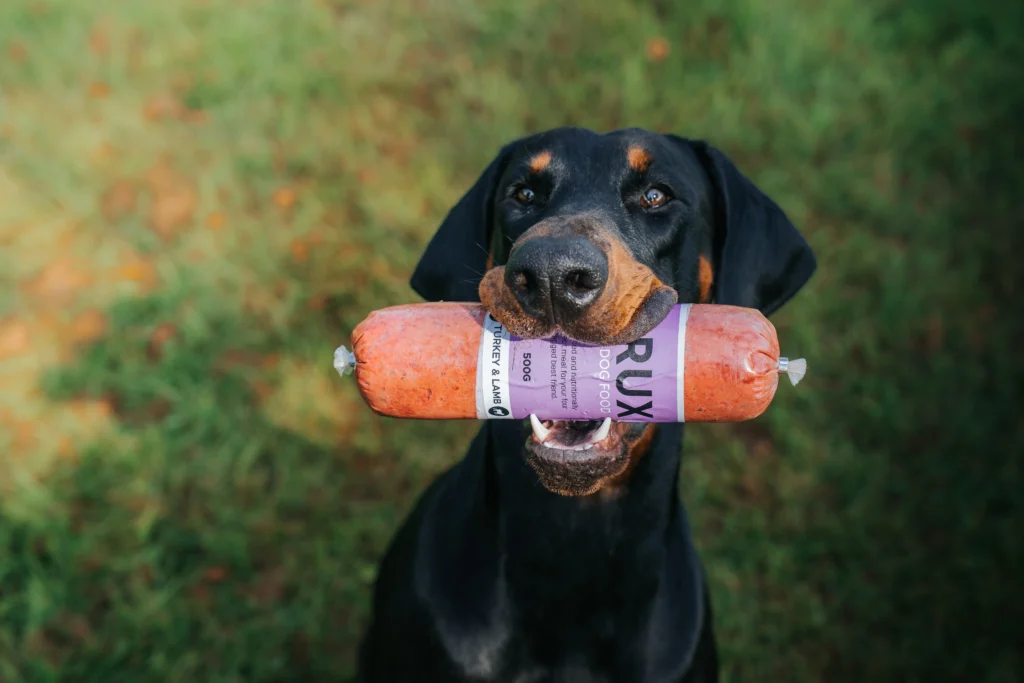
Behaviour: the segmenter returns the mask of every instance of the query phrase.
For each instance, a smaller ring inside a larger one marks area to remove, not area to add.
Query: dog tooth
[[[589,439],[589,443],[595,444],[600,442],[607,438],[610,432],[611,418],[609,417],[604,419],[601,425]]]
[[[536,416],[537,415],[530,413],[530,420],[535,439],[540,443],[542,443],[551,435],[551,430],[544,426]]]

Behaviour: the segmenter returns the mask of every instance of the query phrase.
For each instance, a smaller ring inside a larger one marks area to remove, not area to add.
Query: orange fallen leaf
[[[22,354],[29,350],[31,337],[28,324],[23,321],[14,319],[9,319],[0,323],[0,360],[2,360]]]
[[[108,419],[114,415],[114,407],[110,400],[105,399],[80,399],[74,400],[69,403],[69,408],[78,420],[82,422],[94,422]]]
[[[186,122],[196,125],[201,125],[206,123],[209,118],[206,111],[198,109],[189,109],[182,115],[181,119]]]
[[[249,384],[259,401],[265,401],[273,392],[273,387],[267,382],[260,380],[254,380]]]
[[[294,260],[301,263],[307,261],[309,254],[309,249],[307,244],[301,239],[296,238],[290,243],[289,248],[291,254]]]
[[[193,183],[165,162],[161,162],[149,170],[147,177],[152,196],[149,215],[150,226],[159,236],[166,240],[172,236],[175,231],[191,222],[198,202],[198,193]]]
[[[70,635],[79,642],[85,643],[92,641],[94,636],[94,632],[87,619],[84,615],[65,612],[61,612],[54,621],[60,625],[62,631]]]
[[[261,605],[271,605],[281,599],[287,586],[288,575],[283,567],[278,566],[263,572],[254,580],[244,592]]]
[[[28,52],[26,47],[22,42],[17,42],[10,45],[8,49],[8,54],[14,63],[19,64],[26,60]]]
[[[167,343],[177,336],[177,328],[173,325],[169,323],[162,323],[156,327],[150,335],[147,347],[150,360],[157,361],[163,356],[164,349]]]
[[[89,96],[96,99],[100,99],[108,97],[110,93],[110,87],[108,84],[101,82],[95,82],[90,85],[88,90]]]
[[[25,451],[35,447],[37,440],[37,430],[33,422],[27,421],[18,421],[15,426],[13,442],[14,451]]]
[[[362,246],[350,243],[342,245],[338,250],[338,256],[339,260],[353,260],[359,258],[364,254],[364,250]]]
[[[101,26],[95,26],[90,34],[89,43],[90,51],[97,56],[105,56],[109,51],[109,40],[106,32]]]
[[[193,211],[197,202],[194,192],[190,189],[185,189],[180,194],[168,195],[159,198],[153,203],[150,213],[150,224],[156,233],[163,238],[168,239],[172,235],[176,228],[186,225],[191,221]]]
[[[314,311],[321,311],[326,307],[327,297],[325,294],[316,294],[307,301],[307,309]]]
[[[150,121],[159,121],[171,118],[180,118],[185,113],[187,108],[181,100],[176,97],[169,95],[160,95],[149,98],[146,102],[143,109],[143,113],[145,118]]]
[[[92,342],[102,337],[106,330],[107,324],[105,316],[97,309],[89,309],[78,315],[73,321],[71,325],[71,337],[73,342],[78,343],[87,343]]]
[[[228,571],[225,567],[219,566],[208,567],[204,572],[204,579],[209,582],[216,583],[220,582],[226,579],[228,575]]]
[[[117,153],[117,150],[115,146],[109,142],[103,142],[92,151],[93,160],[99,163],[107,161],[115,157]]]
[[[104,566],[105,562],[103,557],[96,555],[88,555],[80,560],[79,567],[83,572],[90,573],[97,571]]]
[[[194,87],[196,78],[194,73],[187,71],[183,71],[173,75],[170,80],[170,88],[176,92],[181,92],[190,90]]]
[[[213,212],[207,216],[205,223],[207,228],[214,230],[219,230],[224,227],[226,220],[225,215],[221,212]]]
[[[207,112],[191,108],[177,96],[171,95],[155,95],[147,100],[143,107],[143,115],[148,121],[157,122],[170,119],[195,124],[205,123],[207,119]],[[183,90],[188,88],[187,84],[183,83],[178,89]]]
[[[76,455],[73,441],[69,436],[65,435],[60,438],[58,448],[58,453],[62,459],[73,459]]]
[[[188,593],[189,597],[194,601],[205,607],[210,603],[211,599],[210,589],[205,585],[199,584],[189,588]]]
[[[216,361],[215,366],[219,371],[225,371],[234,369],[243,366],[256,364],[259,361],[257,355],[252,352],[236,349],[229,349]]]
[[[84,264],[68,257],[61,257],[47,265],[35,278],[26,283],[25,290],[29,293],[48,303],[63,303],[70,299],[92,284],[93,280],[93,275]]]
[[[370,272],[378,279],[386,279],[391,276],[390,265],[385,259],[375,258],[371,264]]]
[[[295,190],[291,188],[281,188],[276,191],[273,196],[273,201],[279,208],[286,209],[292,207],[295,203],[297,198],[297,194]]]
[[[136,189],[133,182],[126,180],[119,180],[106,191],[101,200],[101,209],[104,216],[107,220],[115,220],[133,211],[136,203]]]
[[[227,372],[242,368],[258,368],[268,371],[275,369],[280,363],[280,357],[276,354],[262,354],[252,351],[237,349],[232,349],[227,351],[216,361],[215,366],[218,372]]]
[[[128,282],[134,282],[139,284],[146,288],[150,288],[156,285],[158,281],[158,276],[155,267],[151,263],[139,260],[117,267],[113,272],[114,278],[119,281]]]
[[[670,46],[668,42],[665,38],[659,36],[651,39],[647,42],[646,49],[647,57],[654,62],[659,62],[664,60],[668,55],[670,51]]]

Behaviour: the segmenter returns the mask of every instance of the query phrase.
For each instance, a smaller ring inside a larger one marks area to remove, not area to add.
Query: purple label
[[[680,337],[685,341],[685,322],[690,306],[675,306],[666,318],[652,331],[630,344],[603,347],[584,345],[560,336],[541,340],[524,340],[509,334],[497,323],[488,317],[481,349],[481,371],[478,377],[478,399],[480,416],[485,419],[524,419],[534,412],[540,419],[599,420],[607,417],[624,422],[676,422],[682,420],[681,382],[682,360]]]

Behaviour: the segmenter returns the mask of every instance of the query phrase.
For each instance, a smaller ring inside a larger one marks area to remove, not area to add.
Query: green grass
[[[797,391],[784,386],[767,414],[750,424],[690,427],[681,484],[710,574],[726,681],[1018,681],[1024,664],[1019,649],[1024,603],[1011,587],[1023,575],[1022,522],[1020,317],[1020,167],[1024,95],[1012,83],[1021,60],[1022,9],[995,0],[639,2],[551,3],[178,0],[174,2],[7,0],[0,11],[0,681],[315,681],[348,676],[378,557],[416,495],[463,450],[476,424],[413,424],[375,418],[329,366],[330,352],[372,308],[414,300],[406,278],[434,227],[502,143],[525,132],[558,125],[641,126],[711,139],[786,209],[820,254],[819,275],[776,319],[785,354],[808,356],[812,373]],[[669,54],[654,60],[647,45],[662,36]]]

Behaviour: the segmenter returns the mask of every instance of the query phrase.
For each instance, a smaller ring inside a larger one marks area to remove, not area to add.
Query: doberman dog
[[[358,680],[362,683],[486,682],[535,683],[608,682],[717,682],[719,666],[708,590],[677,487],[684,425],[552,421],[485,421],[464,458],[430,485],[386,551],[375,585],[373,617],[360,649]],[[723,153],[706,142],[632,128],[601,134],[579,128],[561,128],[521,138],[505,146],[444,220],[412,275],[411,287],[428,301],[480,301],[511,333],[526,339],[559,333],[583,343],[605,345],[632,342],[657,325],[676,303],[712,302],[756,308],[768,316],[794,296],[816,271],[816,256],[783,211],[746,178]]]

